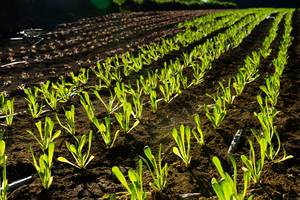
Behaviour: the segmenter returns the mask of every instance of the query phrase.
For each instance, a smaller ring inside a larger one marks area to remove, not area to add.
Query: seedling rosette
[[[180,131],[179,135],[178,132],[176,128],[175,127],[172,131],[172,136],[177,146],[175,147],[173,147],[173,153],[176,155],[181,158],[187,168],[189,165],[191,160],[190,149],[191,148],[190,141],[191,132],[189,127],[187,126],[181,125],[180,127]]]
[[[137,170],[129,169],[128,172],[128,176],[130,181],[130,185],[127,181],[125,177],[119,168],[119,167],[116,166],[112,167],[112,172],[126,189],[127,190],[131,200],[143,200],[147,199],[147,193],[144,191],[143,186],[143,167],[142,160],[139,160],[138,163],[138,168]]]
[[[87,139],[87,135],[82,135],[81,137],[77,139],[79,142],[75,144],[71,144],[67,142],[66,141],[66,145],[68,149],[75,161],[75,164],[64,157],[60,157],[57,159],[61,162],[63,162],[71,165],[77,168],[81,169],[85,169],[90,162],[94,159],[94,155],[90,155],[92,142],[92,131],[90,131]],[[86,145],[87,143],[87,148],[84,152],[84,149],[83,149]]]

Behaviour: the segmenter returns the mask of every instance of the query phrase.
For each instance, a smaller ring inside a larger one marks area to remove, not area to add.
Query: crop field
[[[295,9],[256,8],[252,9],[140,12],[111,14],[100,17],[88,18],[74,22],[60,25],[54,30],[37,34],[32,30],[22,39],[14,38],[0,41],[0,200],[13,199],[123,199],[139,200],[148,199],[208,199],[231,200],[256,199],[300,199],[300,89],[300,11]]]

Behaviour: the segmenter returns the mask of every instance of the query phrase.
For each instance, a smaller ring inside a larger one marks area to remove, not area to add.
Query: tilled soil
[[[80,20],[74,23],[61,25],[55,30],[44,34],[30,42],[28,40],[16,41],[11,41],[7,40],[2,42],[0,53],[0,90],[4,90],[10,93],[14,93],[22,85],[29,86],[50,79],[54,79],[71,71],[77,71],[79,67],[90,67],[96,61],[115,54],[134,50],[139,46],[158,40],[162,37],[169,37],[181,31],[175,26],[180,22],[218,10],[202,10],[200,11],[183,11],[161,12],[141,12],[126,14],[113,14],[106,16]],[[6,66],[6,65],[15,62],[24,62],[19,64]],[[44,39],[41,42],[40,38]]]
[[[272,19],[263,20],[244,41],[240,46],[228,52],[219,59],[213,63],[213,68],[207,73],[205,81],[196,87],[186,90],[180,95],[168,104],[160,102],[158,112],[153,114],[147,105],[141,123],[128,135],[121,135],[112,149],[105,149],[102,140],[99,135],[94,134],[92,152],[95,158],[84,172],[56,161],[54,163],[54,184],[48,192],[43,191],[39,180],[35,175],[33,180],[10,193],[9,199],[99,199],[105,194],[123,192],[124,188],[112,174],[111,169],[115,164],[125,171],[129,168],[135,168],[139,155],[143,156],[143,148],[148,144],[155,153],[161,143],[163,145],[164,157],[170,166],[170,170],[166,190],[161,194],[157,194],[156,199],[180,199],[182,194],[196,193],[185,199],[206,199],[213,198],[214,193],[210,183],[211,179],[218,176],[216,170],[211,161],[213,156],[218,156],[222,162],[226,170],[230,171],[230,166],[227,160],[227,152],[232,139],[238,129],[243,129],[243,135],[236,152],[237,158],[241,154],[248,154],[249,147],[247,141],[251,134],[250,128],[258,127],[259,123],[252,113],[259,110],[259,106],[256,100],[256,95],[260,94],[259,86],[264,84],[264,77],[273,72],[271,62],[277,56],[278,46],[282,36],[283,26],[281,22],[277,37],[271,46],[272,50],[271,55],[260,64],[260,77],[246,86],[245,91],[235,101],[229,109],[225,120],[219,129],[214,129],[206,118],[201,105],[210,103],[210,99],[205,94],[213,94],[218,86],[218,81],[224,82],[235,75],[244,62],[247,55],[260,48],[271,27]],[[96,32],[98,26],[104,23],[110,37],[109,27],[120,26],[130,27],[123,32],[134,32],[134,28],[143,29],[140,25],[144,24],[153,27],[148,30],[139,30],[126,38],[121,42],[113,42],[102,48],[89,49],[89,53],[76,54],[61,58],[55,58],[39,63],[29,58],[27,66],[14,66],[10,68],[0,68],[0,79],[10,83],[0,86],[17,99],[17,109],[26,109],[23,99],[15,88],[20,84],[30,85],[56,77],[69,71],[78,70],[77,59],[82,59],[85,66],[96,60],[112,54],[111,49],[117,52],[136,49],[137,45],[157,40],[163,36],[170,36],[182,30],[178,30],[175,25],[180,21],[205,14],[209,11],[182,11],[172,13],[172,18],[169,12],[135,13],[123,15],[118,14],[105,17],[82,20],[76,23],[62,25],[49,34],[47,41],[42,43],[46,49],[51,47],[50,41],[67,41],[90,32]],[[283,74],[281,81],[281,91],[277,107],[280,113],[275,121],[288,154],[293,154],[294,158],[283,163],[277,164],[267,163],[263,174],[261,183],[251,189],[251,193],[255,195],[255,199],[300,199],[300,160],[297,154],[300,149],[299,114],[300,108],[299,84],[300,44],[300,11],[294,13],[293,24],[294,43],[289,52],[289,62]],[[27,129],[33,129],[33,121],[27,114],[17,115],[12,129],[8,130],[6,136],[8,160],[8,179],[14,181],[36,173],[31,163],[30,145],[37,153],[39,148],[26,132]],[[187,170],[181,162],[172,152],[173,141],[170,134],[173,128],[183,124],[193,126],[193,116],[199,112],[205,136],[206,145],[201,147],[193,139],[191,152],[192,158],[191,165]],[[76,117],[78,133],[87,132],[91,127],[77,96],[64,106],[68,107],[72,104],[76,105]],[[64,143],[71,138],[64,133],[57,143],[55,157],[62,156],[70,158]],[[1,55],[1,64],[7,64],[7,48],[18,49],[22,45],[15,45],[9,48],[10,43],[6,43]],[[81,49],[82,42],[76,40],[68,46],[64,43],[68,49],[75,47]],[[146,171],[144,177],[145,188],[149,190],[150,174]],[[97,101],[97,112],[99,116],[103,116],[104,108]],[[166,60],[179,55],[180,51],[165,57],[156,66]],[[29,78],[25,79],[19,78],[24,72],[29,74]],[[153,19],[153,22],[145,23],[145,18]],[[57,51],[47,52],[55,57]],[[160,19],[166,25],[157,25]],[[42,73],[43,76],[35,77],[35,73]],[[38,55],[45,55],[40,48]],[[51,63],[51,69],[44,66]],[[117,35],[123,31],[119,31],[113,39],[117,39]],[[58,115],[63,116],[62,108]],[[135,18],[136,24],[132,24]],[[65,65],[73,67],[61,67]],[[60,42],[55,43],[58,47]],[[53,116],[51,112],[47,115]]]

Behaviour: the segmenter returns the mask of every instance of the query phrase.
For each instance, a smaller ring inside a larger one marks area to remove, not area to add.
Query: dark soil
[[[5,65],[9,63],[24,61],[27,63],[4,67],[0,67],[0,89],[13,93],[17,90],[20,85],[29,86],[45,80],[57,78],[60,75],[64,75],[70,71],[76,71],[81,67],[90,67],[96,61],[115,54],[133,50],[142,45],[158,40],[162,37],[169,37],[180,31],[176,28],[176,24],[185,20],[212,12],[212,10],[206,10],[202,11],[186,11],[139,13],[121,14],[113,14],[102,17],[85,19],[75,23],[61,25],[58,29],[48,33],[43,34],[38,38],[31,41],[25,40],[14,42],[7,40],[2,42],[0,53],[0,65]],[[39,43],[40,38],[44,39]]]
[[[214,193],[210,183],[211,179],[218,176],[210,158],[217,155],[224,164],[224,168],[230,172],[230,166],[227,160],[227,152],[232,139],[238,129],[243,129],[243,136],[236,152],[237,156],[248,153],[247,139],[250,135],[250,128],[258,127],[259,123],[252,113],[259,109],[255,96],[260,93],[259,86],[264,83],[264,77],[271,72],[271,61],[277,56],[278,46],[282,36],[282,23],[277,37],[272,44],[272,54],[261,63],[260,70],[261,76],[256,80],[248,85],[243,93],[230,108],[225,120],[219,129],[214,129],[207,120],[200,105],[211,103],[209,98],[205,96],[206,93],[213,94],[218,86],[218,81],[224,81],[234,76],[243,64],[244,59],[253,51],[259,49],[271,26],[272,20],[267,19],[257,26],[249,36],[244,40],[240,46],[228,52],[212,64],[213,68],[208,72],[205,81],[199,86],[186,90],[169,104],[160,103],[158,112],[153,114],[146,105],[141,124],[128,135],[121,135],[112,149],[105,149],[103,142],[99,135],[94,134],[92,152],[95,158],[85,171],[79,171],[68,165],[55,161],[53,171],[55,180],[49,192],[43,191],[39,180],[36,176],[27,184],[16,189],[9,194],[9,199],[99,199],[105,194],[123,192],[124,188],[112,174],[111,168],[116,165],[125,171],[129,168],[135,168],[139,155],[143,156],[143,148],[148,144],[155,153],[161,143],[163,145],[164,157],[169,164],[170,168],[167,186],[163,194],[153,199],[181,199],[180,194],[195,193],[190,199],[213,199]],[[98,32],[97,23],[102,20],[108,22],[104,28],[113,31],[108,28],[122,25],[130,27],[120,31],[116,31],[116,36],[123,33],[132,34],[119,42],[113,41],[102,48],[89,49],[87,53],[79,54],[37,62],[33,58],[37,56],[53,53],[52,58],[60,51],[54,51],[39,49],[37,54],[32,53],[32,49],[25,49],[31,52],[26,66],[14,66],[10,68],[0,68],[0,81],[12,82],[0,87],[16,98],[16,109],[21,110],[26,109],[23,97],[15,90],[19,84],[34,85],[41,81],[55,78],[65,73],[78,70],[78,60],[83,60],[84,66],[108,55],[129,50],[135,50],[138,45],[158,39],[163,36],[170,36],[179,31],[174,25],[180,21],[205,14],[209,11],[186,11],[171,13],[176,18],[169,16],[171,12],[136,13],[125,15],[110,15],[104,18],[93,18],[72,24],[65,24],[49,34],[47,41],[36,46],[44,46],[49,50],[51,41],[62,41],[66,42],[69,38],[76,37],[78,33],[67,32],[88,23],[82,30],[78,30],[79,35]],[[296,12],[293,19],[293,29],[294,42],[289,52],[289,63],[286,67],[281,80],[281,91],[277,107],[280,112],[277,118],[276,124],[288,154],[293,154],[294,158],[280,164],[267,163],[261,182],[258,186],[251,187],[251,193],[255,195],[255,199],[300,199],[300,160],[298,154],[300,149],[299,114],[300,108],[299,97],[300,31],[300,12]],[[35,174],[35,170],[31,163],[30,145],[37,153],[39,148],[26,132],[27,129],[34,129],[33,122],[28,114],[17,115],[12,129],[7,130],[5,138],[7,143],[8,165],[8,177],[10,182]],[[205,137],[206,145],[201,147],[193,139],[192,144],[192,159],[190,168],[186,169],[181,162],[172,152],[173,141],[170,134],[173,128],[182,124],[194,126],[193,117],[194,113],[199,113]],[[78,133],[86,133],[91,127],[77,97],[64,106],[76,105],[76,117]],[[61,156],[70,157],[65,146],[65,141],[70,141],[70,137],[64,132],[56,145],[55,157]],[[1,49],[1,65],[7,64],[8,47],[19,53],[19,48],[26,44],[16,44],[6,43],[5,48]],[[150,174],[145,170],[144,180],[145,188],[149,191]],[[105,108],[97,101],[97,114],[102,116]],[[69,49],[76,45],[81,49],[82,42],[70,44]],[[19,78],[24,72],[30,76],[26,79]],[[139,26],[144,23],[150,29],[144,29]],[[137,20],[136,25],[130,25],[133,19]],[[59,42],[54,44],[59,50]],[[44,75],[36,77],[39,72]],[[99,40],[104,37],[100,33]],[[27,51],[23,56],[29,55]],[[64,116],[60,110],[59,115]],[[48,63],[52,66],[47,68]],[[76,66],[71,68],[65,66]],[[149,19],[148,24],[145,19]]]

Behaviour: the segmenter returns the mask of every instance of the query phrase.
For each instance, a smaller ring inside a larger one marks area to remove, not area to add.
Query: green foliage
[[[205,112],[206,112],[206,116],[208,119],[212,124],[214,128],[218,128],[219,127],[221,123],[224,119],[227,113],[225,104],[221,98],[222,97],[217,96],[215,100],[215,104],[212,109],[212,114],[211,112],[207,105],[204,106]]]
[[[157,109],[157,98],[156,94],[157,94],[155,90],[151,90],[150,93],[150,102],[151,108],[153,113],[156,113]]]
[[[0,113],[4,112],[3,111],[3,107],[5,102],[5,94],[2,92],[0,92]]]
[[[181,158],[187,168],[189,166],[191,159],[190,150],[191,146],[190,144],[191,132],[189,127],[187,126],[181,125],[180,128],[180,132],[179,134],[176,128],[173,128],[172,132],[172,136],[175,141],[177,145],[176,147],[173,147],[173,153],[179,157]]]
[[[95,125],[98,130],[98,131],[101,135],[102,139],[103,139],[105,144],[107,148],[111,148],[113,147],[115,142],[118,137],[119,133],[119,130],[116,131],[113,136],[111,132],[111,122],[110,117],[105,117],[104,121],[106,122],[104,123],[100,123],[98,119],[95,116],[92,122],[93,122],[94,126]]]
[[[124,53],[121,57],[123,70],[124,75],[127,76],[133,71],[138,72],[141,68],[142,70],[143,63],[143,59],[141,55],[139,53],[138,55],[134,57],[132,54],[127,51],[128,52]]]
[[[90,162],[94,159],[94,155],[90,155],[92,142],[92,131],[89,131],[88,137],[88,139],[86,134],[82,135],[81,138],[77,138],[76,143],[77,144],[71,144],[67,142],[66,141],[66,145],[69,151],[72,155],[72,156],[75,161],[75,164],[64,157],[58,157],[58,161],[63,162],[71,165],[77,168],[81,169],[85,169]],[[84,152],[84,148],[87,144],[87,148]]]
[[[162,149],[162,145],[160,144],[157,157],[157,161],[152,152],[150,148],[151,147],[146,146],[144,149],[144,154],[145,154],[147,159],[143,158],[142,159],[146,164],[151,173],[152,178],[154,182],[153,185],[151,182],[150,185],[153,189],[154,187],[154,190],[161,191],[166,187],[168,172],[168,165],[166,162],[163,167],[162,162],[162,158],[161,153]]]
[[[244,70],[241,70],[234,78],[233,86],[235,90],[235,92],[237,96],[241,95],[241,93],[242,93],[244,89],[246,84],[247,84],[246,73]]]
[[[246,172],[249,172],[251,178],[255,184],[259,182],[261,175],[263,171],[266,154],[267,147],[267,143],[266,139],[263,138],[259,139],[258,138],[258,142],[260,147],[260,159],[256,161],[255,152],[252,141],[250,140],[248,140],[250,147],[250,154],[248,159],[245,155],[241,155],[241,159],[244,164],[243,170]]]
[[[114,113],[115,117],[117,120],[121,128],[122,128],[125,133],[128,133],[139,124],[139,120],[136,120],[133,125],[134,126],[130,127],[130,118],[133,112],[131,103],[127,102],[123,102],[122,107],[122,112],[116,112]]]
[[[232,104],[235,98],[236,97],[232,94],[231,89],[231,78],[228,82],[227,87],[226,87],[221,83],[223,82],[219,82],[219,85],[221,89],[221,98],[223,101],[224,102],[227,104]]]
[[[194,79],[193,80],[193,84],[198,85],[204,81],[205,72],[205,68],[201,67],[206,65],[203,63],[208,60],[206,60],[201,62],[204,64],[199,65],[201,64],[195,63],[191,63],[191,66],[193,71],[193,75]],[[204,55],[203,58],[206,58]]]
[[[152,73],[148,72],[147,77],[147,79],[144,78],[144,76],[140,76],[139,82],[141,83],[143,91],[145,95],[149,95],[151,91],[155,90],[156,86],[157,88],[158,78],[158,73],[156,70],[155,73],[151,74]]]
[[[138,168],[137,170],[129,169],[128,172],[128,176],[130,181],[130,185],[127,181],[125,177],[119,168],[120,167],[115,166],[112,168],[112,172],[126,189],[127,190],[131,200],[143,200],[147,199],[147,195],[143,188],[143,167],[142,160],[139,160],[138,163]]]
[[[88,117],[88,118],[91,122],[95,116],[94,111],[95,113],[95,109],[90,98],[89,94],[87,92],[83,92],[81,96],[80,95],[80,100],[81,104],[84,108]]]
[[[285,150],[281,143],[280,137],[276,129],[276,126],[274,126],[274,120],[276,116],[279,112],[277,111],[275,107],[268,105],[270,104],[267,97],[263,101],[262,97],[258,95],[257,100],[260,106],[261,110],[261,112],[257,113],[255,112],[254,114],[258,119],[260,123],[261,127],[261,132],[257,131],[259,130],[252,129],[252,132],[257,139],[259,141],[263,139],[265,139],[267,143],[267,150],[266,157],[270,160],[276,162],[281,162],[285,160],[293,158],[293,156],[291,155],[287,155]],[[283,157],[279,159],[275,160],[279,153],[281,148],[283,149]],[[275,143],[273,138],[275,134],[277,144],[276,148]]]
[[[197,113],[194,117],[194,119],[196,126],[196,130],[192,130],[192,132],[197,141],[200,145],[204,145],[205,144],[203,131],[202,130],[201,125],[200,118],[198,114]],[[196,131],[197,129],[197,133]]]
[[[11,126],[12,125],[15,112],[14,111],[14,99],[7,99],[9,100],[5,100],[4,103],[2,110],[2,111],[5,116],[6,124],[7,126]]]
[[[60,136],[61,132],[62,131],[58,130],[54,132],[54,123],[51,118],[47,117],[45,118],[44,127],[42,127],[42,121],[39,121],[35,123],[36,127],[38,131],[38,135],[34,134],[35,133],[30,130],[27,130],[28,133],[37,141],[41,148],[44,152],[48,149],[50,144],[54,142],[54,140],[58,138]]]
[[[261,86],[260,87],[260,88],[266,95],[272,106],[275,106],[277,103],[277,99],[279,95],[280,91],[280,81],[279,76],[276,75],[270,76],[267,78],[266,79],[266,84]]]
[[[244,172],[244,188],[242,193],[238,192],[238,190],[237,185],[238,187],[237,178],[237,168],[235,159],[231,155],[230,160],[234,170],[234,172],[233,176],[231,176],[226,172],[224,171],[220,161],[215,155],[212,160],[218,172],[222,179],[218,181],[216,178],[213,178],[211,182],[213,188],[219,200],[233,200],[231,199],[240,200],[244,200],[246,196],[248,187],[250,182],[250,175],[248,172]],[[248,198],[248,200],[252,200],[252,196]]]
[[[34,154],[33,150],[31,149],[33,164],[36,169],[42,183],[42,185],[44,188],[44,189],[48,190],[52,184],[53,180],[53,175],[52,177],[51,171],[53,164],[53,157],[55,145],[54,141],[48,144],[48,151],[47,153],[45,152],[40,156],[38,162],[37,161]]]
[[[63,125],[57,114],[56,113],[56,118],[61,127],[64,129],[76,139],[75,133],[76,135],[75,118],[75,109],[74,105],[72,105],[70,110],[65,110],[66,125]]]
[[[171,62],[169,66],[168,66],[166,62],[164,63],[164,67],[158,77],[161,83],[159,86],[159,88],[163,96],[164,101],[167,103],[168,103],[172,100],[174,95],[176,94],[180,94],[181,92],[180,88],[181,84],[180,76],[178,76],[178,74],[182,69],[181,64],[175,61],[174,63]]]
[[[127,93],[127,88],[125,88],[125,84],[122,82],[123,83],[117,82],[115,87],[114,88],[115,93],[120,103],[128,102],[127,101],[126,95]]]
[[[43,110],[43,105],[38,102],[38,95],[39,89],[36,87],[35,86],[33,90],[30,88],[25,88],[24,91],[27,96],[26,101],[27,99],[28,107],[32,117],[35,119],[39,117],[42,114]]]
[[[117,110],[120,104],[119,103],[116,98],[117,97],[115,94],[114,96],[112,92],[110,92],[110,96],[108,100],[108,103],[105,103],[105,102],[100,95],[98,91],[95,90],[94,93],[95,95],[104,106],[107,112],[110,114]]]
[[[259,75],[258,67],[260,66],[261,56],[258,52],[254,51],[250,54],[250,55],[246,57],[245,62],[244,68],[243,66],[240,71],[241,72],[245,73],[246,77],[246,84],[247,84],[255,80]]]
[[[253,129],[252,131],[254,135],[258,138],[259,137],[265,138],[268,144],[268,152],[267,157],[271,160],[273,160],[279,152],[280,148],[280,145],[275,152],[275,148],[273,144],[273,137],[275,133],[276,135],[276,128],[274,125],[274,121],[275,117],[278,113],[278,112],[274,107],[270,106],[269,105],[268,97],[263,100],[262,97],[258,95],[257,100],[260,106],[261,110],[262,111],[258,113],[254,112],[254,114],[258,119],[260,123],[261,127],[261,133],[260,135],[259,131]]]
[[[88,83],[89,77],[89,69],[81,68],[77,76],[73,73],[75,72],[70,72],[70,77],[71,75],[72,82],[76,88],[78,88],[83,85],[86,85]]]
[[[140,120],[142,118],[143,106],[143,100],[142,95],[143,89],[140,87],[139,82],[137,79],[137,86],[136,84],[137,88],[134,90],[132,87],[129,91],[132,96],[132,100],[134,107],[134,116],[135,118]]]
[[[92,70],[97,77],[99,81],[99,87],[106,87],[108,88],[111,84],[112,80],[112,76],[111,72],[112,68],[111,62],[113,61],[109,58],[105,60],[107,61],[103,63],[97,62],[96,67],[94,70],[92,67]]]
[[[6,99],[5,94],[4,92],[0,92],[0,114],[3,114],[6,121],[6,124],[2,124],[5,126],[11,126],[12,124],[15,113],[14,112],[14,99]]]
[[[70,99],[71,95],[73,95],[73,91],[75,86],[73,84],[67,83],[66,83],[64,78],[61,78],[60,82],[52,83],[52,88],[56,95],[55,95],[58,101],[61,102],[65,103],[66,102]],[[52,96],[54,96],[53,94]]]
[[[169,103],[171,101],[174,94],[179,94],[181,93],[180,86],[180,81],[179,76],[174,77],[170,73],[167,78],[161,78],[162,84],[158,86],[163,96],[164,101],[167,103]]]
[[[56,93],[54,89],[50,88],[50,81],[48,81],[42,85],[39,89],[39,90],[43,95],[44,99],[49,107],[53,110],[56,110],[58,99],[58,93]]]

